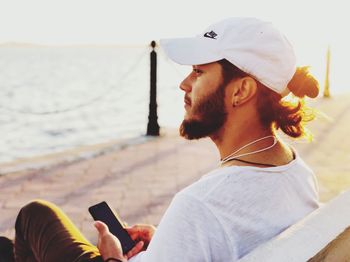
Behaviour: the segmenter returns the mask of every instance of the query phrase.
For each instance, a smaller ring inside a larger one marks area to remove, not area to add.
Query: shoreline
[[[86,160],[90,160],[112,152],[118,152],[133,146],[143,144],[154,140],[158,138],[178,136],[178,128],[160,127],[160,136],[151,136],[143,135],[122,139],[115,139],[91,145],[83,145],[57,152],[19,159],[9,162],[0,163],[0,177],[2,177],[11,174],[28,172],[33,171],[47,170],[64,165],[67,165]]]
[[[118,139],[100,143],[91,145],[83,145],[58,152],[40,155],[16,160],[9,162],[0,163],[0,177],[15,173],[19,173],[31,171],[45,170],[57,167],[63,165],[67,165],[78,162],[95,158],[111,152],[116,152],[132,146],[148,142],[156,138],[157,137],[150,137],[144,135],[140,136],[130,138],[118,140]],[[161,134],[161,136],[165,134]]]

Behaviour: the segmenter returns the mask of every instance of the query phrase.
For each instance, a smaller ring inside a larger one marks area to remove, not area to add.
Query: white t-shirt
[[[275,167],[263,168],[243,166],[237,166],[218,168],[203,176],[197,181],[176,194],[164,215],[153,237],[147,250],[130,259],[133,262],[163,262],[182,261],[197,262],[216,261],[221,262],[236,261],[251,251],[259,245],[275,236],[314,210],[319,207],[317,182],[313,173],[297,154],[295,159],[286,165]]]

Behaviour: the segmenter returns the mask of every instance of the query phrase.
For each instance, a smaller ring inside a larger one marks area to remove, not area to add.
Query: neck
[[[221,160],[233,152],[253,141],[263,137],[273,135],[273,132],[269,129],[263,128],[259,121],[232,121],[232,119],[228,119],[221,129],[210,137],[215,144],[218,149]],[[272,140],[267,139],[253,144],[238,153],[242,153],[254,151],[272,144]]]

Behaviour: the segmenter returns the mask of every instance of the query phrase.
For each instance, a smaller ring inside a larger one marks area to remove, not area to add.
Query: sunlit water
[[[149,72],[149,48],[145,46],[136,48],[108,47],[103,48],[99,47],[0,47],[0,163],[8,162],[23,158],[61,151],[70,148],[121,139],[138,137],[145,134],[148,120],[149,92],[150,79]],[[158,52],[158,120],[161,127],[177,127],[183,116],[183,94],[178,88],[178,84],[189,68],[176,66],[167,59],[162,52]]]

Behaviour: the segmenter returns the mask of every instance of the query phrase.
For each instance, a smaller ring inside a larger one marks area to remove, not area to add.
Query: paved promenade
[[[14,236],[13,228],[16,215],[21,207],[32,199],[39,198],[46,199],[55,203],[61,207],[91,241],[96,242],[96,234],[92,224],[92,220],[87,210],[90,205],[104,200],[114,207],[123,219],[130,224],[139,223],[147,223],[158,224],[162,215],[176,192],[198,179],[205,173],[217,166],[219,157],[213,144],[207,139],[196,141],[187,141],[178,137],[176,130],[165,130],[160,138],[145,139],[134,144],[121,148],[120,144],[110,143],[31,160],[31,167],[37,165],[35,169],[27,168],[21,171],[15,169],[25,166],[26,162],[20,162],[9,165],[0,165],[0,224],[0,235]],[[315,139],[310,145],[304,141],[292,142],[292,144],[309,165],[313,168],[319,181],[321,201],[326,202],[343,190],[350,188],[350,140],[348,136],[350,129],[350,95],[325,100],[321,99],[315,102],[315,107],[322,111],[327,113],[327,117],[321,117],[310,127],[315,135]]]

